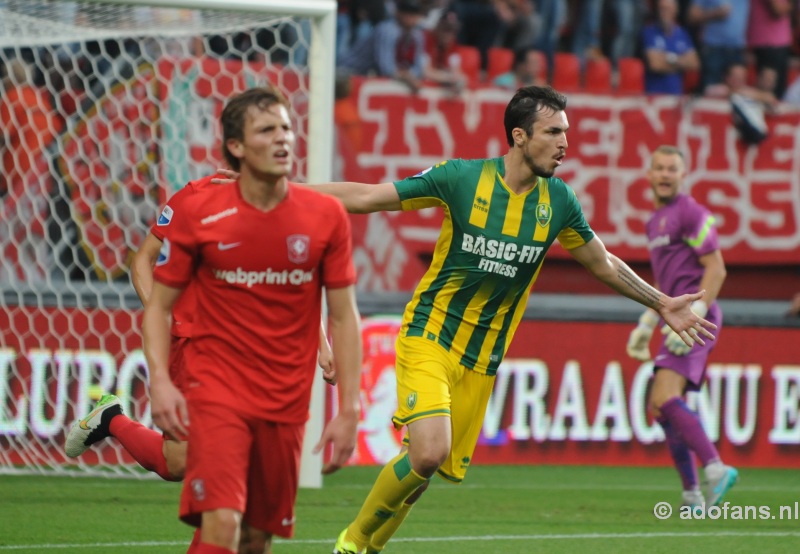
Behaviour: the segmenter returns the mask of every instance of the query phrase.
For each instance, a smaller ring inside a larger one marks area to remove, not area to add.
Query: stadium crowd
[[[620,94],[699,94],[715,97],[744,96],[760,104],[766,114],[790,103],[800,106],[800,2],[793,0],[339,0],[336,53],[337,83],[336,124],[355,150],[361,144],[359,115],[353,104],[351,80],[378,77],[398,79],[415,91],[422,86],[444,86],[455,95],[468,88],[491,86],[515,90],[521,86],[548,84],[565,93]],[[54,146],[60,133],[82,117],[103,97],[114,77],[129,74],[140,59],[153,60],[165,56],[204,56],[265,62],[277,67],[285,64],[305,65],[310,37],[309,26],[286,23],[225,36],[212,34],[167,40],[87,38],[83,43],[32,47],[6,47],[0,55],[0,157],[5,172],[0,177],[0,197],[4,213],[62,213],[61,219],[69,219],[69,206],[44,206],[44,195],[33,192],[28,182],[52,189],[52,184],[18,177],[34,165],[28,155]],[[33,259],[31,266],[51,267],[50,258],[35,239],[47,235],[50,245],[70,242],[48,223],[36,223],[40,218],[2,217],[5,232],[0,233],[0,249],[8,259]],[[59,1],[57,11],[21,0],[0,0],[0,8],[80,28],[91,15],[92,4]],[[201,28],[194,19],[208,17],[197,11],[159,8],[129,7],[122,14],[138,27],[173,25]],[[44,274],[31,276],[0,267],[0,277],[24,280],[44,278]],[[80,214],[91,212],[91,206],[78,202]],[[147,200],[139,190],[131,202]],[[68,243],[62,252],[73,252]]]
[[[338,2],[336,58],[338,70],[346,74],[398,78],[415,91],[424,85],[445,86],[457,91],[467,87],[498,86],[514,90],[522,85],[548,83],[565,92],[723,95],[733,91],[726,73],[735,66],[744,70],[748,87],[740,91],[773,109],[781,100],[800,105],[800,2],[793,0],[342,0]],[[90,40],[84,47],[66,44],[57,48],[5,48],[0,66],[5,89],[15,85],[11,63],[21,61],[34,67],[29,73],[33,85],[46,89],[59,113],[66,117],[78,111],[104,73],[113,72],[114,62],[179,53],[242,58],[254,43],[263,51],[271,51],[271,64],[304,63],[310,30],[289,25],[240,33],[231,39],[213,34],[170,45],[170,52],[145,40]],[[139,7],[129,15],[138,22],[173,23],[202,16],[188,10]],[[89,8],[65,1],[57,12],[48,14],[65,24],[80,26]]]
[[[337,65],[358,75],[371,75],[398,78],[415,90],[425,83],[456,88],[485,85],[505,86],[509,88],[546,81],[558,89],[568,91],[684,94],[689,93],[719,95],[720,86],[726,87],[726,72],[731,65],[745,66],[749,86],[767,94],[768,107],[781,100],[800,103],[800,10],[794,0],[485,0],[341,0],[337,25]]]

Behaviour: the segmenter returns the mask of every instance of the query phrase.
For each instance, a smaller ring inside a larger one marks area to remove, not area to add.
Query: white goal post
[[[128,265],[164,200],[187,181],[209,173],[222,164],[217,130],[219,110],[231,93],[268,81],[282,89],[291,102],[298,135],[298,157],[294,181],[328,182],[332,170],[336,0],[0,0],[0,241],[0,474],[45,472],[68,475],[146,476],[113,439],[93,448],[78,461],[66,458],[63,449],[64,435],[70,424],[87,413],[102,390],[118,393],[129,416],[151,424],[146,394],[146,368],[140,346],[140,306],[128,279]],[[301,487],[320,487],[322,460],[310,450],[320,436],[324,420],[324,385],[320,377],[315,384],[301,472]]]

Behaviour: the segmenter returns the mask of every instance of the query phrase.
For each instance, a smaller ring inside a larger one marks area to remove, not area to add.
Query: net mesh
[[[140,340],[140,304],[129,282],[129,264],[165,199],[187,182],[222,168],[217,120],[226,99],[239,90],[269,82],[279,87],[291,102],[298,139],[294,180],[304,181],[309,90],[307,64],[310,41],[310,20],[262,13],[153,8],[40,0],[0,0],[0,155],[0,281],[2,308],[0,327],[0,473],[43,471],[138,475],[137,466],[115,440],[106,441],[75,460],[66,458],[63,448],[65,432],[74,420],[86,415],[104,390],[120,395],[126,414],[149,426],[151,422],[146,396],[146,368]]]

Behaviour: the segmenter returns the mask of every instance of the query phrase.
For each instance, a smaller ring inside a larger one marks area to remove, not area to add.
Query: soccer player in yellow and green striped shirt
[[[565,157],[567,146],[566,97],[549,87],[530,86],[519,89],[507,106],[504,121],[509,151],[499,159],[447,160],[412,177],[397,182],[372,185],[357,183],[330,183],[314,187],[339,198],[351,213],[442,207],[445,217],[431,264],[406,308],[398,341],[396,366],[398,407],[392,420],[397,428],[407,427],[406,448],[383,469],[356,518],[339,536],[333,553],[350,554],[379,552],[400,525],[434,473],[455,484],[463,480],[477,441],[497,369],[518,326],[547,251],[555,239],[597,278],[615,290],[657,311],[686,342],[701,341],[700,335],[710,338],[713,325],[695,315],[688,306],[702,296],[702,292],[674,298],[664,295],[639,278],[623,261],[608,252],[588,225],[574,191],[553,174]]]

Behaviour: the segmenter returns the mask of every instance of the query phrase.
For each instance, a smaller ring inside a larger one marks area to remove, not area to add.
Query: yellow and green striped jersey
[[[436,342],[461,358],[461,364],[481,373],[495,374],[524,312],[531,288],[537,277],[547,250],[557,237],[565,249],[573,249],[590,241],[594,234],[587,222],[573,190],[558,178],[540,178],[533,189],[520,195],[513,193],[504,182],[504,158],[449,160],[409,178],[394,183],[405,211],[435,206],[443,207],[445,217],[430,267],[424,275],[404,313],[401,336],[420,336]]]

